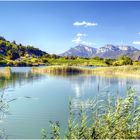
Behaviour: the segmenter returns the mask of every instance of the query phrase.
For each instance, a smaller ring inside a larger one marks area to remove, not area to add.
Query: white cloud
[[[133,44],[140,45],[140,41],[133,41]]]
[[[93,26],[97,26],[98,24],[94,22],[88,22],[84,21],[80,22],[76,21],[76,22],[72,24],[75,26],[86,26],[84,27]]]
[[[140,35],[140,32],[137,33]]]
[[[95,43],[84,41],[82,41],[81,44],[89,46]]]
[[[84,41],[80,38],[82,37],[78,37],[75,39],[71,41],[74,43],[79,44],[88,45],[89,46],[94,44],[95,46],[95,43]]]
[[[79,37],[85,36],[84,37],[88,35],[80,33],[79,33],[78,32],[76,36]]]
[[[94,44],[95,46],[95,43],[90,42],[82,40],[84,39],[82,38],[87,36],[88,35],[81,33],[77,33],[76,36],[76,38],[71,41],[74,43],[79,44],[88,45],[89,46]]]
[[[75,43],[77,44],[80,44],[81,42],[82,41],[80,36],[79,36],[75,39],[71,41]]]

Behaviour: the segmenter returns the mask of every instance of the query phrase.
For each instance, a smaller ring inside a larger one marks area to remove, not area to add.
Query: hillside
[[[4,37],[0,37],[0,66],[36,66],[44,64],[44,63],[41,58],[42,57],[45,55],[49,55],[46,52],[42,51],[39,49],[32,46],[25,46],[21,44],[17,44],[15,41],[11,42],[5,39]]]
[[[7,57],[7,59],[15,60],[21,58],[19,57],[27,56],[25,55],[31,56],[33,55],[37,57],[42,56],[45,54],[46,54],[46,52],[39,50],[41,49],[35,48],[32,46],[24,46],[21,44],[17,44],[14,40],[13,42],[7,41],[4,37],[0,37],[0,56]]]

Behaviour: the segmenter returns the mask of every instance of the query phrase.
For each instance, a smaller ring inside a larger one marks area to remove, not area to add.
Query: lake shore
[[[119,66],[103,67],[98,67],[93,69],[80,67],[66,66],[50,66],[43,68],[32,68],[32,72],[35,73],[40,73],[57,74],[84,74],[101,75],[106,75],[115,76],[119,75],[117,76],[136,77],[140,77],[140,66],[133,66],[130,65],[126,66]]]

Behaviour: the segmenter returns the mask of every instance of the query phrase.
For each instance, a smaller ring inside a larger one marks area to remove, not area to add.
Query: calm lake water
[[[118,94],[121,96],[125,96],[126,90],[130,85],[136,89],[138,95],[140,95],[140,79],[130,78],[118,78],[95,76],[82,76],[78,75],[72,76],[59,76],[39,75],[30,73],[31,68],[27,67],[23,68],[14,67],[16,68],[12,68],[12,74],[11,78],[7,80],[3,78],[0,78],[0,85],[1,93],[4,89],[4,96],[6,100],[17,99],[9,103],[9,114],[6,115],[5,118],[0,121],[0,128],[5,130],[5,134],[8,135],[8,138],[30,138],[28,139],[35,138],[41,138],[41,128],[48,128],[50,119],[52,121],[59,121],[62,128],[63,133],[66,128],[66,124],[68,117],[68,105],[70,97],[77,100],[77,101],[89,99],[93,98],[103,93],[107,95],[109,93],[114,96]]]

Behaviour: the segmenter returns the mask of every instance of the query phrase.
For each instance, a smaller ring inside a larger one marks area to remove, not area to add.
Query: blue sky
[[[41,49],[49,53],[54,53],[58,54],[63,52],[74,46],[79,43],[87,44],[93,47],[100,47],[106,44],[123,45],[131,45],[140,49],[140,2],[91,2],[78,2],[72,1],[74,2],[0,2],[0,35],[11,41],[15,39],[17,43],[27,44],[32,45]]]

